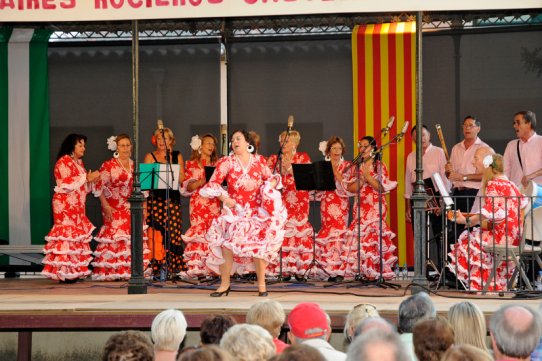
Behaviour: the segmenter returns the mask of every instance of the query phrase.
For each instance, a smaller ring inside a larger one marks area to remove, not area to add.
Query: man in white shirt
[[[301,344],[307,345],[316,348],[324,357],[328,361],[344,361],[346,358],[346,354],[335,349],[328,343],[331,333],[331,329],[327,314],[322,310],[318,304],[305,302],[296,305],[292,311],[288,314],[288,323],[290,330],[288,333],[288,338],[292,345]]]
[[[449,188],[445,172],[446,158],[442,148],[434,146],[430,141],[430,132],[426,126],[422,124],[422,150],[423,178],[428,195],[431,197],[428,203],[427,211],[429,212],[428,217],[435,242],[437,253],[437,271],[441,269],[443,256],[441,243],[442,221],[442,215],[440,211],[439,196],[438,188],[433,184],[432,177],[432,173],[439,173],[443,181],[446,184],[449,192]],[[413,191],[416,178],[416,153],[414,149],[407,157],[405,173],[405,191],[404,196],[406,200],[406,222],[412,223],[412,205],[410,201]],[[412,141],[416,141],[416,127],[414,125],[411,132]],[[429,233],[426,238],[430,240]]]
[[[473,164],[474,155],[477,149],[481,147],[490,147],[478,137],[481,127],[480,121],[473,116],[470,115],[464,118],[462,127],[463,129],[464,140],[456,144],[452,149],[449,162],[446,166],[446,174],[453,185],[452,192],[454,199],[456,209],[467,213],[473,205],[474,198],[481,187],[482,173],[478,173]],[[458,229],[458,232],[462,231]]]
[[[514,119],[513,126],[518,139],[510,141],[507,146],[504,155],[504,171],[507,177],[519,187],[526,186],[532,179],[535,183],[542,184],[542,137],[536,133],[536,116],[534,112],[530,111],[520,111],[514,115]]]

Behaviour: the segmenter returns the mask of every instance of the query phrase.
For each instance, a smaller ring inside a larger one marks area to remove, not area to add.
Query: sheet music
[[[450,209],[453,205],[454,203],[448,192],[443,180],[438,172],[436,172],[432,174],[433,181],[440,193],[443,198],[444,202],[446,206],[446,209]]]

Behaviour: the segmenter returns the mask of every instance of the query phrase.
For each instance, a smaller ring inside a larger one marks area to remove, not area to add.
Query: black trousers
[[[476,197],[478,193],[478,189],[466,188],[461,189],[455,188],[452,191],[452,195],[454,203],[453,210],[459,210],[462,212],[469,212],[474,204]],[[466,227],[465,225],[459,224],[452,221],[448,221],[448,245],[454,244]]]

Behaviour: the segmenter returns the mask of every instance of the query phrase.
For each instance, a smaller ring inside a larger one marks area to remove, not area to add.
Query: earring
[[[154,135],[151,136],[151,141],[152,145],[156,147],[157,145],[157,143],[156,136]]]
[[[325,157],[325,161],[330,161],[330,159],[331,159],[329,155],[326,155]]]
[[[344,161],[344,157],[342,155],[340,159],[342,161]]]
[[[201,148],[198,148],[198,154],[201,154],[202,153]]]
[[[119,153],[120,152],[116,151],[113,153],[113,157],[115,158],[119,158]]]
[[[292,152],[293,155],[297,154],[296,153],[296,148],[294,148]]]
[[[249,144],[247,148],[248,152],[253,153],[255,149],[253,145],[251,144]]]

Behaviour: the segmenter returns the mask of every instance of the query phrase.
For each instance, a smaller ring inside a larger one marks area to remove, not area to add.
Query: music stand
[[[443,239],[443,250],[442,261],[443,267],[440,274],[436,284],[436,291],[442,285],[446,285],[446,280],[445,269],[447,268],[451,270],[451,265],[447,262],[448,242],[448,218],[445,213],[453,207],[454,202],[447,189],[439,173],[433,173],[432,177],[434,186],[437,188],[442,198],[444,204],[443,221],[442,219],[443,225],[442,235]],[[460,282],[464,286],[463,282],[455,279]],[[456,288],[458,286],[456,283]]]
[[[206,166],[204,167],[205,173],[206,183],[208,183],[213,175],[216,168],[215,166]],[[227,186],[227,182],[225,178],[223,182],[222,181],[222,186],[225,187]]]
[[[313,191],[332,191],[336,189],[334,176],[331,162],[327,161],[318,161],[311,164],[292,164],[292,167],[296,190]],[[326,269],[316,259],[316,240],[314,236],[315,232],[313,227],[313,258],[303,276],[305,278],[307,274],[311,271],[314,266],[321,269],[329,278],[330,276]]]

